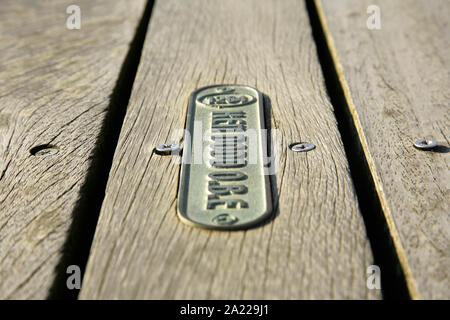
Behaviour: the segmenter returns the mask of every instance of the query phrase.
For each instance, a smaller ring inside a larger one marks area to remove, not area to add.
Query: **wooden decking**
[[[6,0],[0,11],[0,186],[0,299],[78,298],[83,299],[364,299],[401,298],[450,299],[449,155],[450,45],[449,6],[445,0],[379,1],[382,28],[374,31],[366,27],[368,0],[280,0],[189,0],[77,1],[82,17],[81,30],[66,29],[66,9],[72,2],[60,0],[40,2]],[[266,95],[272,129],[277,132],[274,142],[276,172],[272,180],[275,207],[273,219],[263,225],[243,231],[211,231],[188,227],[177,218],[176,205],[180,165],[154,152],[155,146],[169,141],[180,142],[186,118],[188,95],[198,87],[223,83],[252,85]],[[81,266],[83,279],[81,291],[66,289],[68,265]],[[376,264],[381,268],[383,291],[367,287],[367,267]],[[428,152],[414,149],[413,141],[426,137],[437,139],[438,147]],[[289,144],[299,141],[313,142],[317,148],[304,154],[290,151]],[[34,155],[35,147],[58,152],[45,158]]]
[[[340,80],[371,171],[382,206],[412,297],[448,299],[450,287],[449,275],[450,263],[449,187],[450,183],[448,148],[450,106],[449,102],[450,28],[448,21],[449,5],[444,1],[386,1],[381,4],[382,16],[382,29],[373,31],[360,26],[367,16],[363,10],[373,3],[369,1],[318,1],[321,5],[320,13],[325,27],[329,46],[338,69]],[[411,142],[422,136],[435,138],[441,146],[433,152],[421,152],[411,147]]]

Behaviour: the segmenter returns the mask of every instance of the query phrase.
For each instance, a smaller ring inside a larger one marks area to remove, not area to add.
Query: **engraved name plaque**
[[[262,94],[256,89],[241,85],[214,85],[196,90],[189,98],[178,198],[178,216],[187,225],[211,229],[245,229],[259,223],[272,213],[272,200],[270,180],[265,169],[267,160],[267,135]]]

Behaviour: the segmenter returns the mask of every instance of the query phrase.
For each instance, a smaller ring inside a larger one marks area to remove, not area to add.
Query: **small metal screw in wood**
[[[178,144],[172,143],[167,143],[159,145],[155,149],[155,153],[159,154],[160,155],[169,155],[174,153],[178,153],[180,151],[180,147]]]
[[[51,145],[41,145],[39,146],[33,147],[30,151],[30,153],[34,156],[44,158],[52,156],[58,153],[59,151],[57,148]]]
[[[238,220],[238,218],[230,214],[226,213],[222,214],[220,214],[213,218],[213,222],[216,224],[224,226],[231,225],[237,222]]]
[[[300,143],[295,143],[290,145],[290,149],[295,152],[306,152],[315,149],[315,145],[310,143],[302,142]]]
[[[435,139],[428,138],[425,138],[417,140],[414,143],[414,147],[421,150],[429,150],[435,148],[437,145],[437,141],[433,140]]]

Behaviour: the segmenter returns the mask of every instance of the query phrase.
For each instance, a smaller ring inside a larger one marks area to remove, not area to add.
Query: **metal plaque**
[[[242,85],[214,85],[196,90],[190,95],[186,125],[180,182],[178,194],[178,215],[183,222],[192,226],[213,229],[244,229],[257,224],[268,217],[272,211],[272,199],[270,181],[267,171],[267,135],[262,94],[254,88]]]

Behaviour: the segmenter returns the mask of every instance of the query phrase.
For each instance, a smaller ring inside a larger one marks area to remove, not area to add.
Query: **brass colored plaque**
[[[192,226],[213,229],[244,229],[259,223],[272,213],[272,200],[270,180],[266,170],[267,154],[267,134],[262,94],[256,89],[241,85],[215,85],[196,90],[190,95],[184,142],[181,175],[178,196],[178,215],[183,222]]]

